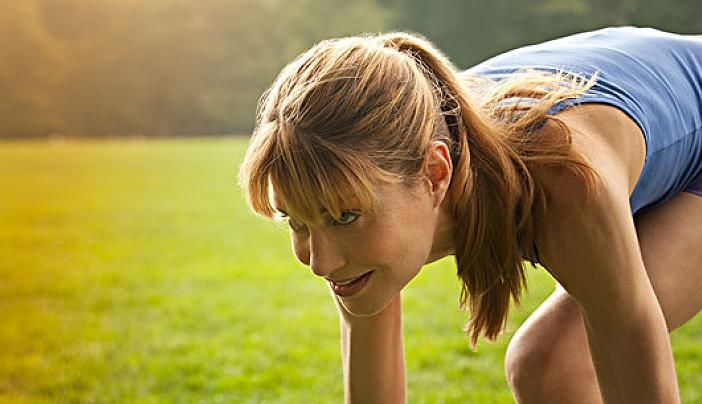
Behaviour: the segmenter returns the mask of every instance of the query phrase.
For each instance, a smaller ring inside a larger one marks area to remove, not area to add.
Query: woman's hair
[[[426,38],[416,33],[392,32],[322,40],[284,67],[270,88],[266,90],[259,101],[256,126],[240,170],[240,185],[245,189],[250,207],[259,215],[272,219],[276,214],[271,192],[286,206],[287,214],[301,223],[315,223],[321,219],[320,206],[336,218],[341,216],[343,208],[352,206],[366,212],[375,212],[377,201],[373,188],[378,184],[397,183],[410,187],[421,181],[426,157],[431,141],[440,140],[448,144],[454,169],[447,196],[456,229],[454,244],[458,276],[462,283],[460,307],[471,311],[466,329],[474,348],[481,333],[494,340],[504,328],[511,298],[519,304],[522,288],[527,288],[522,256],[534,263],[535,212],[545,212],[545,192],[530,171],[537,166],[559,166],[568,170],[584,183],[589,195],[594,190],[596,173],[590,164],[570,146],[572,141],[568,126],[547,112],[555,104],[569,101],[583,93],[595,82],[560,72],[523,71],[499,82],[459,73],[447,57]]]

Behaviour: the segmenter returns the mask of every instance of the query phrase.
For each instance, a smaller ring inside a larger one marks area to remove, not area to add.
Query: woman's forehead
[[[401,184],[378,184],[374,186],[374,193],[379,206],[376,206],[376,209],[388,204],[394,205],[398,202],[398,198],[402,199],[410,196],[407,192],[407,187]],[[288,214],[288,209],[283,200],[284,198],[271,187],[270,195],[273,208],[285,214]],[[364,208],[359,206],[359,200],[352,195],[346,198],[341,197],[341,208],[345,209],[356,208]],[[323,206],[318,205],[318,212],[323,215],[329,215],[329,210]],[[364,207],[369,210],[372,207]]]
[[[280,195],[273,190],[271,190],[270,194],[272,203],[272,207],[276,210],[281,212],[287,215],[288,213],[287,208]],[[323,207],[319,207],[318,212],[323,215],[325,215],[329,213],[327,209]]]
[[[349,209],[370,209],[370,206],[360,206],[360,200],[351,194],[349,195],[337,195],[336,202],[340,210]],[[301,207],[295,206],[287,207],[284,196],[271,189],[269,194],[272,207],[276,210],[281,212],[287,215],[290,210],[294,210]],[[324,204],[322,200],[317,199],[316,201],[317,212],[322,215],[329,215],[330,213],[328,208]]]

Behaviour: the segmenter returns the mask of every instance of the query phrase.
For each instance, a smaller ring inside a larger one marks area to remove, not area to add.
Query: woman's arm
[[[394,300],[382,311],[374,316],[356,317],[347,312],[340,303],[338,296],[333,295],[340,315],[341,337],[341,347],[344,379],[345,403],[405,403],[405,379],[404,356],[401,315],[401,298],[399,292]]]
[[[574,181],[558,181],[559,194],[554,194],[549,202],[548,223],[540,241],[543,245],[541,254],[547,268],[579,303],[584,320],[593,361],[604,402],[612,403],[679,403],[679,395],[671,347],[665,320],[645,269],[628,200],[628,182],[622,171],[613,166],[601,171],[603,178],[599,191],[593,201],[587,204]]]

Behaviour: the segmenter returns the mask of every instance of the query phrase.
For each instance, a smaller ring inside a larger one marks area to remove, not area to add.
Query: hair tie
[[[444,118],[448,128],[452,141],[452,146],[450,149],[450,156],[452,164],[453,169],[452,176],[457,166],[458,157],[459,133],[457,120],[455,114],[444,114]],[[441,106],[441,112],[447,112],[452,109],[450,105],[445,104]]]

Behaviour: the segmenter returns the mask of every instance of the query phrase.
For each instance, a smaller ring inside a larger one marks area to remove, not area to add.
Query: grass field
[[[120,403],[124,402],[341,403],[342,389],[337,316],[326,285],[294,260],[285,228],[263,221],[249,213],[234,179],[247,140],[242,137],[139,141],[21,142],[0,144],[0,403],[69,402]],[[481,342],[477,353],[470,350],[461,329],[467,315],[457,310],[459,287],[450,258],[427,266],[403,293],[409,403],[512,402],[503,374],[503,357],[507,342],[516,328],[555,285],[543,270],[530,270],[530,293],[525,297],[524,310],[512,312],[507,333],[495,343]],[[683,402],[702,402],[702,315],[672,335]]]

